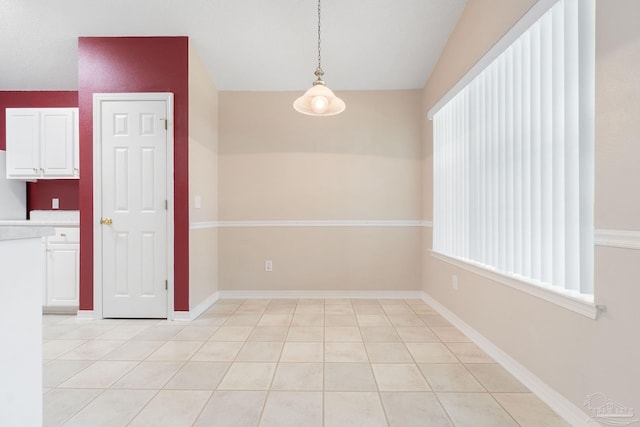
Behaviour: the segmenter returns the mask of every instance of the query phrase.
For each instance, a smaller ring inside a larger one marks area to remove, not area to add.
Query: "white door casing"
[[[94,316],[99,317],[158,318],[173,318],[173,95],[166,93],[94,94]]]

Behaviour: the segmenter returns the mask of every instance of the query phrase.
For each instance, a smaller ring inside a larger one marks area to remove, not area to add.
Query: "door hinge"
[[[164,118],[161,118],[163,119],[159,119],[162,120],[164,122],[164,126],[165,130],[168,130],[168,119]]]
[[[168,290],[168,280],[165,280],[165,290]]]
[[[165,210],[168,210],[168,200],[165,200]]]

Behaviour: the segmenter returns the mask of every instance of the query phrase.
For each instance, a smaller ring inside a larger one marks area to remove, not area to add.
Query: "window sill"
[[[591,319],[597,319],[598,314],[600,307],[594,304],[592,295],[586,295],[553,288],[528,282],[514,276],[510,276],[487,268],[483,266],[458,258],[456,258],[431,250],[431,256],[440,260],[472,272],[494,281],[505,285],[582,315]]]

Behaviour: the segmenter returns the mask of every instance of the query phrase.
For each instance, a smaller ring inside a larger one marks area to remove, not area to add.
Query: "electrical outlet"
[[[452,287],[454,290],[458,290],[458,280],[457,275],[452,275]]]
[[[200,195],[196,195],[194,198],[194,204],[195,209],[201,209],[202,205],[202,199]]]
[[[57,198],[52,198],[52,209],[59,209],[59,199]]]
[[[267,272],[271,272],[273,268],[272,260],[265,260],[265,271]]]

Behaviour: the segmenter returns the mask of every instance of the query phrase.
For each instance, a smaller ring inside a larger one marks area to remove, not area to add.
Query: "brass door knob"
[[[113,222],[111,218],[103,218],[100,220],[100,224],[107,225],[111,225]]]

